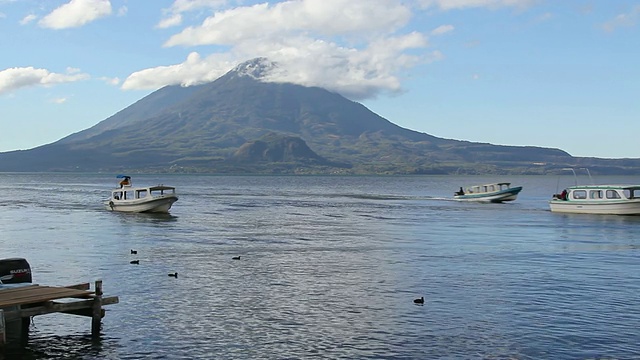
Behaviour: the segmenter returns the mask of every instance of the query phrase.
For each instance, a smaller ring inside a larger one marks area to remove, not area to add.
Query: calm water
[[[134,176],[134,184],[176,184],[181,197],[168,216],[110,213],[100,205],[117,179],[112,175],[0,174],[0,240],[3,257],[24,257],[30,262],[35,284],[66,285],[103,279],[105,295],[119,295],[121,303],[108,306],[100,340],[91,341],[89,318],[60,315],[37,316],[31,325],[29,345],[4,355],[6,359],[66,358],[71,359],[286,359],[310,358],[353,359],[619,359],[640,358],[640,217],[551,214],[546,201],[560,187],[573,184],[573,177],[379,177],[307,177],[154,175]],[[471,204],[447,200],[458,187],[506,179],[525,188],[516,202],[505,204]],[[639,178],[599,178],[598,182],[640,183]],[[413,298],[425,296],[425,306],[414,305]],[[178,279],[166,274],[178,271]],[[139,266],[128,263],[137,258]]]

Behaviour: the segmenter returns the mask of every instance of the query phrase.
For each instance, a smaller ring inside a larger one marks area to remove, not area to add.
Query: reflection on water
[[[0,195],[11,189],[18,201],[0,201],[0,223],[4,257],[26,257],[32,266],[35,283],[61,286],[102,278],[106,295],[118,295],[121,303],[108,306],[100,340],[90,338],[90,319],[66,315],[36,316],[28,344],[5,354],[5,358],[134,359],[359,358],[486,358],[517,359],[634,358],[640,351],[640,336],[635,329],[640,320],[640,269],[637,232],[640,217],[550,214],[547,201],[556,190],[557,178],[523,177],[508,180],[525,186],[517,201],[507,204],[477,204],[448,201],[459,185],[470,181],[462,177],[318,177],[237,176],[139,175],[134,180],[139,184],[160,182],[177,186],[180,198],[168,214],[118,214],[102,209],[101,202],[112,185],[112,176],[78,175],[72,179],[62,174],[0,174]],[[471,182],[488,183],[505,179],[484,177]],[[425,296],[425,306],[415,306],[413,298]],[[627,179],[613,179],[621,183],[634,182]],[[178,278],[167,276],[178,271]]]
[[[117,217],[121,221],[125,223],[132,224],[138,223],[141,224],[156,224],[169,223],[174,222],[178,220],[178,216],[168,213],[129,213],[113,212],[113,215]]]
[[[89,335],[74,335],[60,336],[49,334],[41,334],[35,329],[31,329],[28,343],[23,346],[10,345],[0,357],[7,360],[16,359],[28,360],[33,359],[121,359],[117,351],[109,353],[114,349],[118,349],[117,341],[111,340],[106,340],[100,337],[94,338]],[[107,346],[102,345],[107,342]]]

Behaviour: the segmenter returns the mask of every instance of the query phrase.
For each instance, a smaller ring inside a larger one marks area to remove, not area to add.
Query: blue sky
[[[243,61],[262,56],[278,63],[280,71],[271,75],[270,81],[288,81],[310,86],[321,86],[359,102],[397,125],[440,137],[504,145],[527,145],[562,149],[575,156],[611,158],[640,158],[640,0],[297,0],[283,1],[211,0],[0,0],[0,152],[37,147],[90,127],[165,85],[181,84],[186,86],[214,80]]]

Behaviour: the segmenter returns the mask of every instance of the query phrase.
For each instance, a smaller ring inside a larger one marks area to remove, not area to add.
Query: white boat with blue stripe
[[[455,200],[462,201],[487,202],[498,203],[516,200],[517,196],[522,190],[522,186],[512,187],[510,182],[497,182],[488,184],[471,186],[466,188],[465,190],[461,187],[459,191],[455,192],[454,197]]]
[[[640,185],[594,185],[574,186],[566,188],[559,194],[554,194],[552,199],[549,202],[551,212],[566,213],[599,214],[622,215],[640,215]]]
[[[112,211],[136,213],[168,213],[171,207],[178,199],[175,188],[171,186],[160,185],[143,187],[132,187],[131,176],[120,175],[116,177],[121,180],[118,185],[118,188],[112,190],[110,198],[104,202],[106,209]]]

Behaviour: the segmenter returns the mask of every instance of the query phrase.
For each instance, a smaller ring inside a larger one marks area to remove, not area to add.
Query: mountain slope
[[[582,162],[607,167],[608,171],[628,171],[629,166],[640,167],[637,161],[625,162],[574,158],[562,150],[533,147],[501,146],[446,139],[402,128],[379,116],[360,104],[320,88],[261,81],[275,65],[264,59],[256,59],[240,65],[214,82],[192,87],[168,86],[155,92],[90,128],[49,144],[34,149],[0,154],[0,169],[7,171],[122,171],[126,170],[163,171],[255,172],[269,172],[269,163],[277,164],[278,171],[334,172],[367,173],[476,173],[501,172],[541,173]]]

